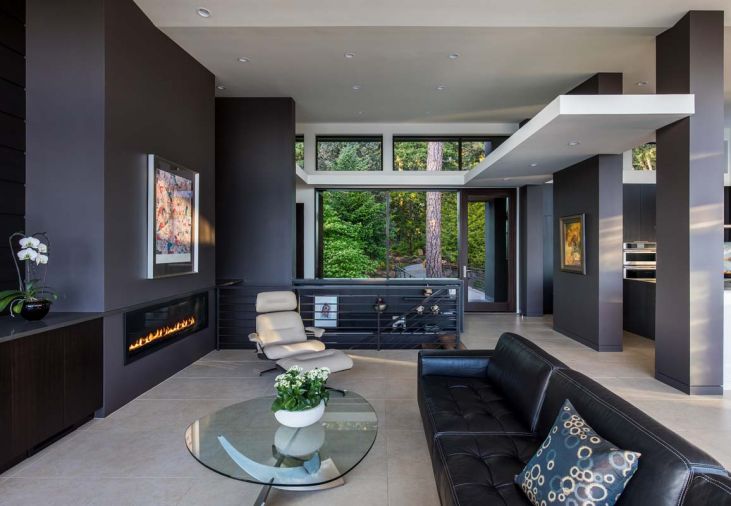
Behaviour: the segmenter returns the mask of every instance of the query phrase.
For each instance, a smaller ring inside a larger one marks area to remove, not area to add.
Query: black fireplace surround
[[[125,342],[124,351],[125,365],[129,364],[203,329],[208,327],[208,292],[202,292],[197,294],[168,301],[127,312],[124,316],[125,334]]]
[[[521,336],[505,332],[492,350],[421,351],[418,360],[418,400],[442,506],[530,505],[514,480],[547,436],[563,402],[568,398],[589,425],[620,448],[640,452],[639,468],[619,498],[618,506],[731,506],[731,479],[722,465],[707,454],[591,379],[573,370]]]

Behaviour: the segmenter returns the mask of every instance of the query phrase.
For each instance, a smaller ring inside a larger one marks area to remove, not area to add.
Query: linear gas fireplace
[[[189,335],[204,329],[208,326],[208,292],[197,294],[150,306],[125,313],[125,364],[128,364],[179,340]]]

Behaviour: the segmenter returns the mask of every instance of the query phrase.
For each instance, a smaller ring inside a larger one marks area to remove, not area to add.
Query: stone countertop
[[[68,312],[55,312],[51,311],[44,319],[35,322],[27,321],[21,317],[16,317],[4,316],[0,317],[0,343],[23,337],[73,325],[94,319],[102,317],[102,313]]]

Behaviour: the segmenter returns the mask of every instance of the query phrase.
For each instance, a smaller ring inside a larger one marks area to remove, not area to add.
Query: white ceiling
[[[654,35],[673,24],[690,8],[721,9],[729,6],[729,0],[656,0],[652,1],[620,0],[593,5],[575,0],[522,0],[510,2],[489,0],[352,0],[345,6],[343,0],[279,0],[265,3],[249,0],[136,0],[154,23],[216,75],[219,82],[227,87],[218,96],[292,96],[297,104],[297,122],[517,122],[538,112],[545,104],[595,72],[625,72],[625,93],[654,93]],[[727,117],[731,125],[731,27],[726,27],[726,95]],[[213,13],[207,20],[195,14],[201,5]],[[343,56],[348,50],[357,54],[350,60]],[[460,53],[458,60],[449,60],[449,53]],[[240,55],[250,59],[250,63],[238,63]],[[637,87],[636,81],[647,81],[649,86]],[[731,15],[726,15],[726,26],[731,25]],[[358,92],[351,88],[356,84],[363,86]],[[445,84],[444,92],[435,88]]]

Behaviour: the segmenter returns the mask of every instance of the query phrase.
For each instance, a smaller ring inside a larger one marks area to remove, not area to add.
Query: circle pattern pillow
[[[596,433],[576,411],[568,399],[564,403],[546,439],[515,480],[531,503],[537,506],[562,505],[571,506],[611,506],[615,504],[626,485],[637,469],[640,453],[619,449]]]

